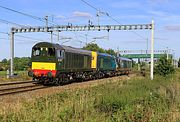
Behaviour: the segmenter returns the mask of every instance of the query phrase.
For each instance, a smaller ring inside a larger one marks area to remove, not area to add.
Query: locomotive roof
[[[33,47],[42,47],[40,46],[45,47],[43,46],[51,47],[58,48],[58,44],[56,44],[48,42],[38,42],[40,43],[36,43]]]
[[[75,48],[70,46],[58,45],[62,48],[67,52],[79,53],[82,54],[91,55],[91,52],[93,51],[84,50],[79,48]]]
[[[80,54],[91,55],[91,53],[92,51],[85,50],[81,49],[68,46],[61,45],[48,42],[39,42],[41,43],[37,43],[37,44],[33,46],[36,47],[42,47],[40,46],[44,47],[42,46],[50,47],[54,47],[56,49],[61,49],[62,50],[63,49],[67,52],[80,53]]]

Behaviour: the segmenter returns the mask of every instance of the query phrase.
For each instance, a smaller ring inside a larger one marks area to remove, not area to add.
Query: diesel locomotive
[[[101,78],[118,75],[124,74],[128,74],[131,69],[132,65],[132,61],[129,59],[122,58],[113,56],[108,54],[95,52],[96,51],[89,51],[76,48],[73,47],[60,45],[47,42],[42,42],[35,44],[32,49],[31,62],[31,69],[28,73],[29,76],[33,78],[34,81],[40,82],[46,84],[52,83],[53,84],[57,84],[57,85],[61,84],[75,80],[88,80]]]

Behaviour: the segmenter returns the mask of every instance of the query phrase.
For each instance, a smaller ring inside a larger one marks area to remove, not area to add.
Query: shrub
[[[180,59],[179,57],[178,66],[179,68],[180,66]]]
[[[162,76],[166,76],[170,74],[174,73],[175,70],[171,62],[172,62],[171,59],[166,59],[166,57],[165,56],[161,57],[158,61],[156,66],[155,67],[155,73],[161,75]]]

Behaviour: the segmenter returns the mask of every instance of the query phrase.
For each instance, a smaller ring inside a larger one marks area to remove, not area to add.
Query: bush
[[[180,66],[180,59],[179,57],[178,66],[179,68]]]
[[[157,63],[157,65],[155,67],[155,73],[161,75],[162,76],[166,76],[170,74],[174,73],[175,70],[172,64],[172,62],[170,58],[169,60],[167,59],[166,58],[164,55],[163,57],[161,57]]]

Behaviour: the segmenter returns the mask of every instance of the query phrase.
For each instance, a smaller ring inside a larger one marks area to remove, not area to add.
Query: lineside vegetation
[[[155,67],[155,73],[157,74],[165,77],[169,75],[174,73],[175,71],[174,66],[172,64],[172,60],[171,59],[167,59],[166,56],[164,56],[160,58],[157,63]]]
[[[61,93],[39,98],[32,101],[23,103],[21,107],[17,108],[14,110],[4,109],[4,111],[0,113],[0,121],[41,121],[45,122],[54,121],[104,121],[102,122],[111,121],[172,121],[170,122],[180,121],[180,90],[179,92],[180,84],[180,69],[176,73],[165,78],[158,75],[153,81],[147,78],[138,77],[127,80],[122,81],[118,80],[115,82],[109,82],[105,84],[96,86],[90,88],[82,89],[78,89],[74,91],[65,91]]]

